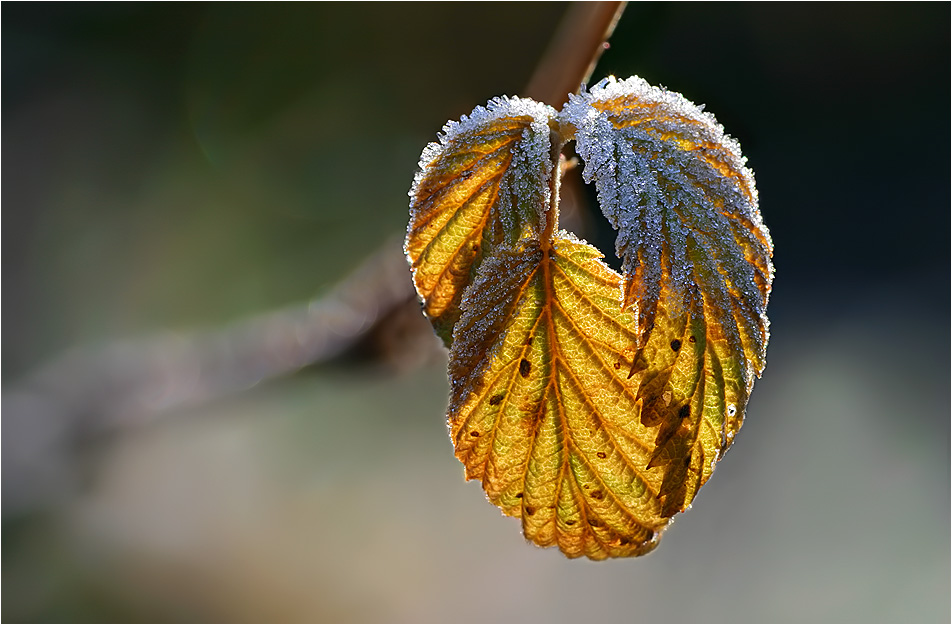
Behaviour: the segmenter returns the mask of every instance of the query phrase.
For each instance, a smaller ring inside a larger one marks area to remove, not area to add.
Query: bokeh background
[[[13,621],[950,621],[950,4],[631,4],[594,76],[638,74],[704,104],[740,142],[756,174],[763,214],[777,248],[768,367],[753,391],[745,427],[712,481],[649,557],[600,563],[574,561],[524,543],[516,520],[504,518],[463,475],[445,433],[445,356],[410,323],[403,339],[275,378],[226,380],[186,402],[165,401],[162,379],[151,402],[124,403],[127,384],[95,385],[102,362],[133,363],[147,350],[180,355],[223,329],[324,296],[379,250],[398,250],[418,154],[443,125],[496,95],[521,92],[567,6],[563,4],[10,4],[2,7],[3,305],[3,621]],[[177,369],[169,387],[191,379]]]

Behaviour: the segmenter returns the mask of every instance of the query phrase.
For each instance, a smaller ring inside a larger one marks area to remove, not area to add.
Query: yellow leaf
[[[463,314],[456,327],[449,368],[453,388],[448,421],[458,457],[465,465],[467,479],[480,479],[489,499],[510,516],[521,517],[526,537],[541,546],[557,545],[569,557],[587,556],[594,559],[638,555],[653,549],[670,519],[709,477],[724,442],[726,401],[737,401],[733,390],[724,398],[724,363],[715,343],[708,342],[703,311],[699,307],[686,325],[675,325],[659,313],[657,329],[634,363],[636,331],[633,314],[621,310],[620,276],[602,263],[600,252],[562,232],[549,247],[532,240],[488,259],[462,301]],[[629,378],[628,373],[634,364],[638,371]]]
[[[538,237],[543,225],[543,209],[549,205],[553,170],[549,122],[556,112],[550,107],[520,98],[500,98],[490,102],[487,109],[480,107],[460,121],[447,124],[440,142],[429,144],[420,159],[420,171],[411,190],[411,215],[405,247],[411,266],[415,286],[424,303],[424,311],[445,343],[449,345],[453,325],[458,317],[458,304],[464,287],[470,282],[472,271],[493,248],[531,234]]]

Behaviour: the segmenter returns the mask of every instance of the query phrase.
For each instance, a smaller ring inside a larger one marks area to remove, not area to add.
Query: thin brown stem
[[[606,47],[606,43],[626,6],[626,2],[576,2],[571,5],[564,15],[556,32],[527,86],[525,95],[539,101],[558,106],[565,102],[569,93],[577,93],[581,84],[588,80],[598,60]],[[541,235],[541,244],[544,251],[549,249],[554,230],[558,223],[559,189],[563,166],[560,160],[561,143],[554,157],[552,179],[550,183],[550,202],[544,217],[545,228]],[[554,127],[551,140],[555,142],[564,139]]]
[[[3,391],[3,402],[9,413],[3,429],[14,439],[34,440],[34,456],[69,453],[75,441],[92,433],[127,428],[171,412],[175,408],[207,400],[304,367],[368,348],[379,361],[392,361],[395,354],[423,359],[440,348],[427,322],[420,313],[399,241],[394,237],[326,295],[311,302],[267,312],[233,326],[177,335],[172,340],[169,333],[71,350]],[[570,6],[529,84],[527,96],[557,105],[587,77],[604,48],[603,44],[624,6],[618,2],[594,2]],[[72,439],[65,441],[49,436],[41,441],[30,438],[28,432],[52,432]],[[549,234],[554,227],[558,203],[551,205],[552,219]],[[558,180],[552,190],[558,193]]]
[[[589,79],[625,7],[627,2],[576,2],[569,7],[525,91],[527,97],[558,107],[566,101],[568,94],[577,92],[581,84]]]

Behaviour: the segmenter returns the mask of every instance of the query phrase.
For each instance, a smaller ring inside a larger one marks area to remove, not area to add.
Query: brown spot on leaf
[[[679,339],[675,339],[671,341],[670,346],[673,351],[678,352],[681,348],[682,344],[680,340]]]
[[[504,397],[504,393],[500,393],[490,398],[489,403],[489,404],[494,406],[498,404],[502,401]]]
[[[515,498],[519,499],[523,498],[524,494],[522,492],[515,494]]]
[[[570,526],[574,525],[578,521],[571,519],[565,521],[565,525]]]
[[[528,360],[523,358],[520,362],[519,367],[519,371],[520,375],[524,378],[528,377],[531,371],[531,364]]]
[[[531,516],[535,514],[536,510],[534,507],[530,506],[525,506],[525,511],[528,516]]]
[[[473,431],[470,432],[470,436],[473,437],[479,437],[480,435],[478,431],[473,430]]]
[[[687,418],[690,414],[690,404],[685,404],[680,408],[678,413],[678,417],[682,419]]]
[[[663,414],[658,409],[656,405],[653,403],[643,408],[640,417],[641,423],[646,427],[654,427],[663,421]]]
[[[615,362],[613,366],[615,370],[620,370],[621,366],[621,363],[619,362]]]
[[[591,493],[591,497],[596,500],[603,500],[605,496],[603,492],[600,490],[596,490]]]

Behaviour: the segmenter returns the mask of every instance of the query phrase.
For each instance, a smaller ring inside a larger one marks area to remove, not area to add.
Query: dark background
[[[499,94],[519,95],[567,6],[563,4],[5,4],[2,9],[3,95],[3,519],[3,620],[754,621],[949,621],[950,5],[906,3],[631,4],[594,75],[641,76],[705,105],[745,149],[776,250],[769,365],[753,393],[743,433],[709,485],[650,557],[607,563],[571,562],[523,543],[516,520],[502,519],[474,484],[464,484],[443,424],[447,390],[441,355],[427,342],[421,358],[322,367],[172,410],[153,419],[72,440],[74,417],[31,419],[37,399],[23,394],[38,370],[70,350],[159,333],[171,342],[319,296],[381,246],[395,245],[406,226],[408,189],[421,151],[443,125]],[[21,426],[43,422],[43,433]]]

